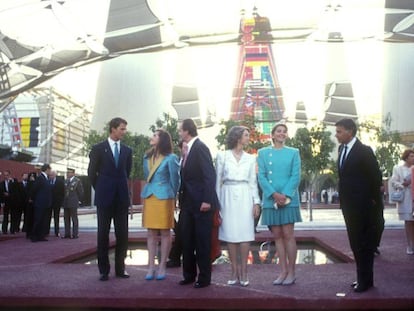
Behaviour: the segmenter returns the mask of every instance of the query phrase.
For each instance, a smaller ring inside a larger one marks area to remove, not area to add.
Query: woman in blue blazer
[[[295,265],[297,248],[294,233],[294,226],[295,222],[301,222],[300,208],[298,188],[300,182],[301,170],[301,164],[299,150],[295,148],[285,146],[285,141],[287,137],[287,125],[279,123],[272,128],[272,136],[273,146],[260,149],[258,153],[258,181],[263,193],[262,204],[262,224],[267,225],[272,232],[275,239],[276,248],[278,252],[281,271],[278,277],[273,283],[275,285],[292,285],[295,281]]]
[[[150,140],[151,149],[145,154],[143,163],[144,173],[147,182],[142,191],[141,195],[144,199],[142,226],[148,229],[147,237],[148,259],[148,272],[145,279],[150,280],[154,279],[161,280],[165,279],[166,264],[171,246],[171,230],[174,226],[174,217],[175,201],[180,182],[179,167],[179,161],[177,156],[173,152],[172,140],[170,134],[164,130],[157,129]],[[157,275],[155,277],[155,260],[158,232],[161,237],[161,257],[159,260]]]

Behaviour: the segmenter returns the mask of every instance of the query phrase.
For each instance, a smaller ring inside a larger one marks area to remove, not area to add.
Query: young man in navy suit
[[[132,150],[127,146],[119,142],[127,132],[127,122],[121,118],[114,118],[109,123],[109,135],[108,139],[93,146],[89,155],[90,160],[88,168],[88,176],[95,191],[95,203],[97,207],[98,232],[97,249],[98,266],[100,274],[100,281],[107,281],[110,270],[110,264],[108,255],[109,247],[109,235],[112,218],[114,223],[116,241],[115,254],[115,276],[121,278],[128,278],[129,274],[125,270],[125,262],[128,246],[128,208],[130,204],[130,199],[128,185],[128,179],[131,171],[132,163]]]
[[[181,175],[181,185],[179,193],[180,207],[181,209],[179,219],[183,251],[183,279],[178,284],[183,285],[194,283],[194,288],[202,288],[210,285],[211,281],[211,262],[210,258],[211,246],[211,237],[213,222],[213,211],[218,205],[218,201],[215,189],[216,177],[215,169],[213,165],[212,157],[208,148],[197,136],[197,128],[193,120],[187,119],[182,121],[181,125],[179,129],[179,134],[182,140],[187,143],[188,150],[182,162]],[[197,265],[199,272],[197,276]]]
[[[340,144],[338,161],[339,183],[339,199],[347,230],[350,245],[354,255],[357,269],[357,281],[351,284],[355,292],[364,292],[374,285],[373,278],[373,271],[374,255],[378,242],[379,226],[382,216],[382,198],[381,193],[382,177],[377,160],[371,148],[363,144],[355,137],[357,130],[355,122],[351,119],[342,119],[336,123],[336,138]]]
[[[32,231],[30,236],[32,242],[47,241],[45,237],[47,233],[48,223],[49,219],[48,214],[52,204],[52,189],[49,182],[49,176],[51,169],[50,164],[44,164],[41,168],[41,172],[36,179],[30,192],[30,199],[33,203],[33,210],[34,214]]]

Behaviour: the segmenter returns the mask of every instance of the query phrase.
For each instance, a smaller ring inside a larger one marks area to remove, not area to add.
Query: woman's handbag
[[[213,213],[213,226],[215,227],[219,227],[221,225],[222,221],[221,216],[219,210],[220,209],[216,209]]]
[[[391,192],[391,196],[390,198],[392,202],[402,202],[404,199],[404,193],[403,189],[396,189]]]

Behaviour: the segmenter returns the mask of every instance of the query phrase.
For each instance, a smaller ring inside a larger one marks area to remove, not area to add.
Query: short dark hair
[[[250,132],[250,129],[248,127],[242,126],[234,126],[232,127],[231,127],[227,135],[226,140],[226,144],[228,149],[232,149],[236,147],[239,140],[242,136],[245,130],[248,130],[246,131]]]
[[[335,123],[335,126],[340,126],[346,129],[346,130],[350,130],[352,131],[352,135],[355,136],[357,132],[357,128],[356,124],[353,119],[348,118],[345,118],[340,120]]]
[[[197,129],[197,127],[195,123],[192,119],[184,119],[182,122],[181,127],[183,131],[188,131],[188,132],[191,137],[195,137],[198,136]]]
[[[123,124],[127,125],[128,124],[126,120],[122,118],[118,117],[117,117],[110,120],[109,125],[109,133],[111,133],[113,128],[115,129],[119,127],[122,123]]]
[[[410,155],[410,154],[414,153],[414,150],[410,149],[406,149],[402,154],[401,159],[404,161],[406,161]]]
[[[41,171],[44,172],[49,169],[51,169],[51,166],[48,164],[46,163],[41,166]]]

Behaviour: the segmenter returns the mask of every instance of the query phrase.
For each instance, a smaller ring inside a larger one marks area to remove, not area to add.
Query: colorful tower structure
[[[243,11],[240,23],[240,41],[241,39],[239,58],[239,63],[235,87],[233,93],[230,118],[236,120],[240,120],[244,119],[246,115],[253,116],[257,126],[265,134],[269,134],[274,123],[283,119],[285,110],[282,93],[276,71],[276,67],[273,59],[271,27],[269,19],[258,14],[256,8],[254,8],[252,17],[246,17]]]

